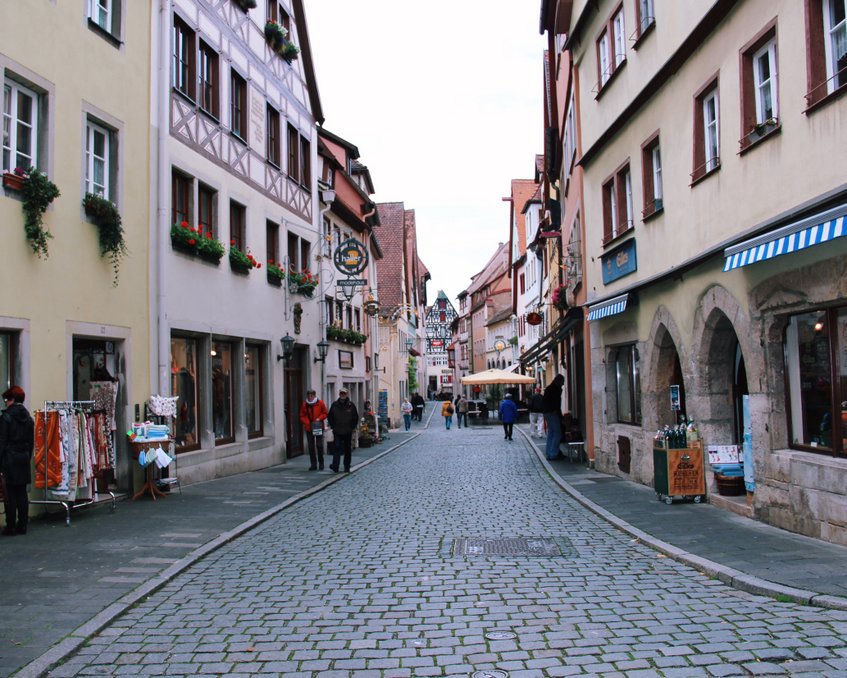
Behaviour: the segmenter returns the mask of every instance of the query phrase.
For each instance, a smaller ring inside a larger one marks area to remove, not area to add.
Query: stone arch
[[[696,308],[692,336],[692,384],[696,393],[693,415],[705,440],[721,444],[741,444],[740,397],[751,392],[760,381],[763,366],[762,351],[753,351],[750,331],[737,332],[736,328],[750,328],[749,321],[735,297],[722,285],[712,285],[703,293]]]
[[[655,312],[649,336],[644,345],[645,356],[640,360],[646,367],[646,372],[642,377],[642,404],[643,426],[645,430],[654,431],[666,425],[676,424],[675,415],[670,406],[669,387],[677,377],[673,375],[682,376],[683,393],[690,398],[689,372],[686,368],[686,351],[680,330],[669,310],[664,305],[660,305]]]

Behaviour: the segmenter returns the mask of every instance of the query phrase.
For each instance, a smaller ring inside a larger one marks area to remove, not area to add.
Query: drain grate
[[[513,556],[552,557],[562,555],[562,551],[558,543],[562,538],[555,539],[534,537],[518,537],[496,538],[467,537],[454,539],[453,556]]]
[[[508,672],[499,670],[491,670],[487,671],[477,671],[471,674],[471,678],[508,678],[509,675]]]

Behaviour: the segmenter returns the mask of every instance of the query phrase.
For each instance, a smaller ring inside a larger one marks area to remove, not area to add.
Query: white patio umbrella
[[[508,384],[532,384],[536,382],[533,377],[518,374],[500,369],[489,369],[484,371],[461,377],[461,382],[466,385]]]

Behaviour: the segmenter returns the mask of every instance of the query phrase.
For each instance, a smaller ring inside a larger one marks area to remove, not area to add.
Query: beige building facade
[[[629,2],[572,3],[566,44],[573,52],[580,119],[579,165],[584,173],[585,271],[592,354],[593,456],[598,469],[653,483],[652,442],[658,428],[693,419],[706,445],[736,445],[749,452],[745,467],[749,500],[721,497],[710,487],[711,501],[787,529],[842,544],[847,543],[847,303],[845,297],[847,186],[844,173],[845,127],[844,22],[838,23],[839,0],[675,2],[633,0]]]

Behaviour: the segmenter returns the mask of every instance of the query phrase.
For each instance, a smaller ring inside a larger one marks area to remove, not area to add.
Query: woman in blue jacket
[[[499,415],[504,428],[505,439],[511,441],[513,432],[513,426],[518,417],[517,404],[513,401],[510,393],[506,393],[503,400],[500,405],[499,410]]]

